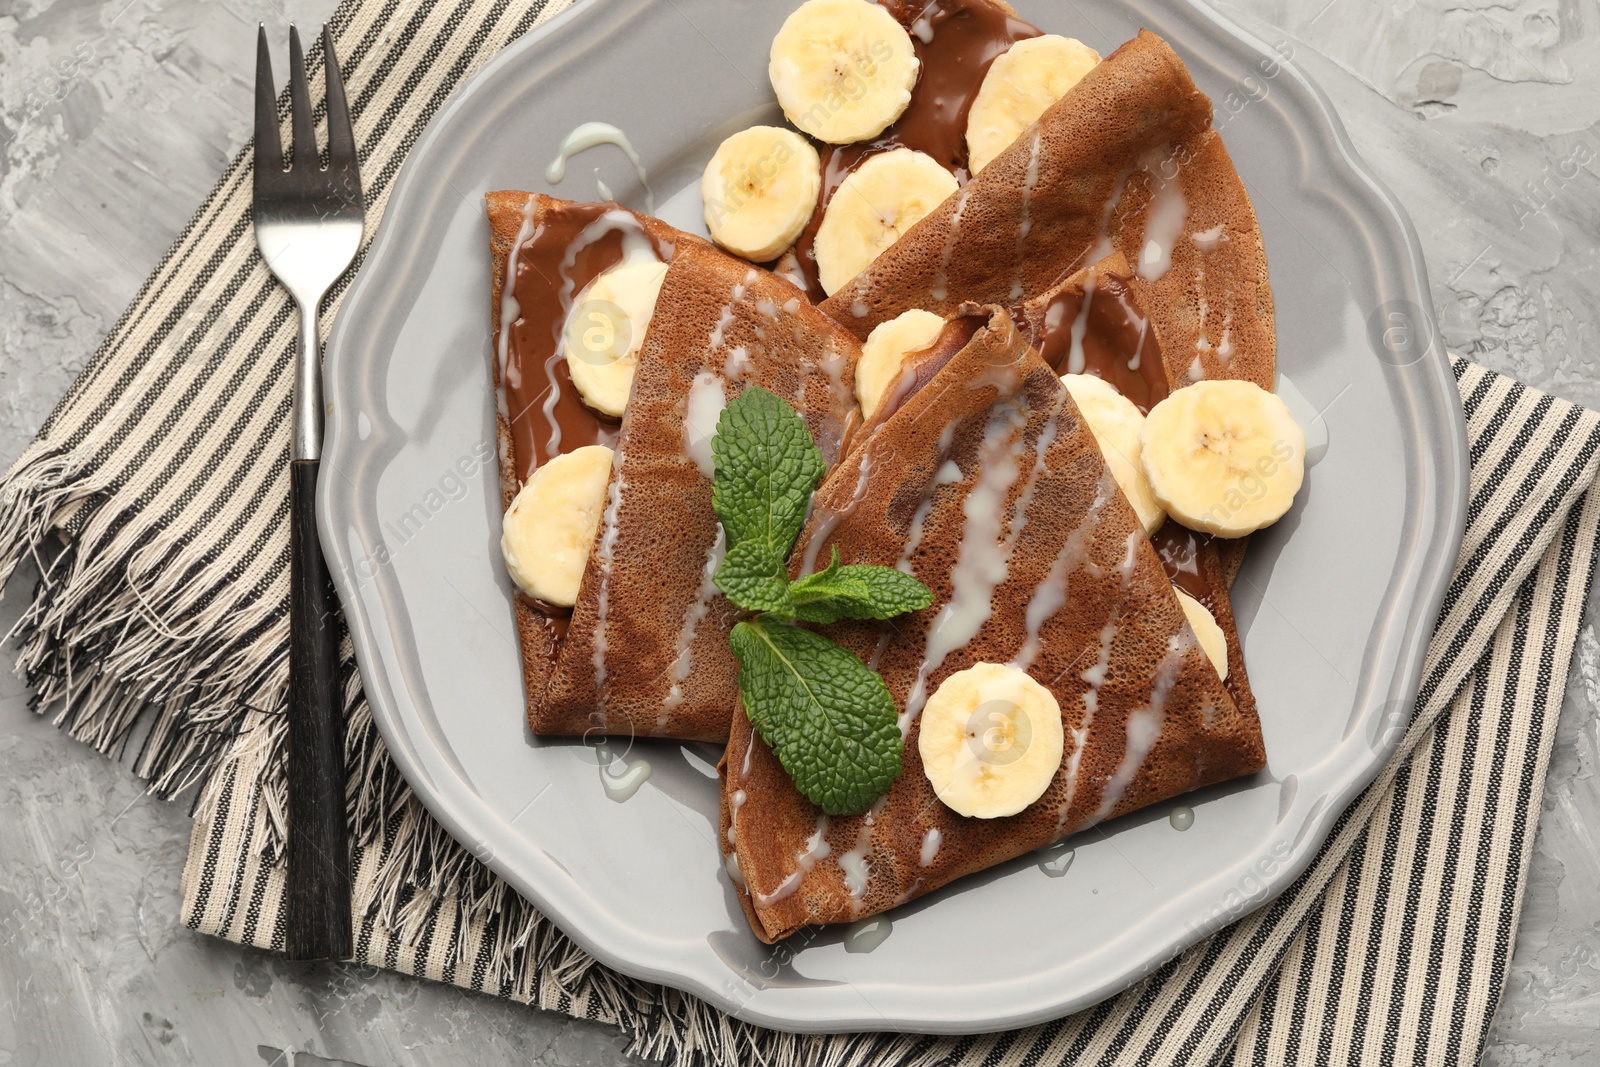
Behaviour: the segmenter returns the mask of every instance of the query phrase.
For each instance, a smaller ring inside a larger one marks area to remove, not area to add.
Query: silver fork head
[[[315,134],[316,117],[312,107],[298,30],[291,26],[289,85],[292,109],[292,155],[286,167],[280,139],[277,106],[265,26],[259,28],[255,113],[255,149],[253,215],[258,247],[269,268],[302,306],[312,309],[353,260],[362,239],[364,208],[356,149],[343,84],[329,31],[324,25],[322,39],[326,76],[326,114],[328,126],[328,159],[325,168],[320,161]]]

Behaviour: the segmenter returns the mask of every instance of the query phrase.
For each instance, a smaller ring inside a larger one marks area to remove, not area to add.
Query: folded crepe
[[[1239,378],[1273,388],[1273,307],[1260,231],[1250,200],[1218,134],[1210,128],[1212,106],[1171,48],[1156,35],[1143,31],[1099,63],[1012,145],[822,305],[825,311],[863,340],[875,326],[915,307],[949,316],[968,300],[1016,308],[1048,292],[1069,275],[1117,250],[1138,268],[1140,298],[1159,331],[1173,382],[1219,377]]]
[[[762,385],[796,405],[827,461],[835,461],[858,412],[852,390],[859,344],[804,300],[792,285],[700,240],[616,205],[575,204],[529,193],[493,193],[488,198],[495,264],[495,330],[500,342],[495,368],[504,508],[539,462],[585,444],[607,444],[616,450],[601,527],[570,613],[518,596],[516,609],[530,728],[542,735],[620,734],[725,741],[737,693],[737,667],[727,643],[734,610],[710,581],[724,549],[712,506],[710,442],[722,407],[748,385]],[[558,343],[567,312],[598,273],[646,247],[669,264],[639,356],[631,398],[620,421],[601,418],[584,406],[566,374]]]
[[[888,623],[844,622],[822,630],[879,671],[903,716],[902,772],[887,794],[863,815],[828,819],[801,793],[740,710],[723,761],[722,836],[725,861],[757,937],[772,942],[808,924],[850,921],[874,914],[1091,825],[1201,786],[1254,772],[1265,764],[1259,722],[1237,706],[1195,640],[1154,548],[1103,461],[1097,442],[1052,368],[1030,348],[1006,311],[989,307],[977,319],[957,318],[932,350],[942,364],[831,471],[818,492],[791,568],[837,548],[844,563],[901,564],[933,590],[931,607]],[[940,802],[919,763],[917,715],[944,679],[979,662],[1014,663],[1052,691],[1063,713],[1067,747],[1054,781],[1039,800],[1011,817],[981,820],[958,815]]]
[[[1017,310],[1058,293],[1065,279],[1115,251],[1136,267],[1132,284],[1159,340],[1172,387],[1208,378],[1238,379],[1275,389],[1274,309],[1260,229],[1247,192],[1218,134],[1210,128],[1212,105],[1172,49],[1156,35],[1143,31],[1097,65],[999,157],[876,259],[868,269],[823,304],[823,309],[863,340],[878,324],[914,307],[949,315],[965,301],[995,302]],[[1249,539],[1215,543],[1229,587],[1243,563]]]
[[[1176,389],[1189,384],[1184,378],[1174,382],[1159,330],[1144,307],[1150,284],[1136,275],[1121,252],[1113,252],[1027,303],[1019,310],[1020,328],[1032,346],[1058,374],[1087,373],[1103,379],[1145,413]],[[1229,591],[1248,539],[1221,539],[1190,530],[1170,518],[1151,538],[1170,580],[1209,610],[1227,640],[1229,668],[1226,684],[1240,710],[1254,716],[1256,705],[1248,680]]]

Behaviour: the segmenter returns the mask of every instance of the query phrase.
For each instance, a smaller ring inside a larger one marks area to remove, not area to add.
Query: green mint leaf
[[[713,576],[714,583],[737,606],[753,612],[774,612],[792,616],[793,607],[789,600],[787,572],[784,557],[762,540],[746,540],[736,545],[729,551]]]
[[[859,814],[887,791],[900,772],[902,743],[895,705],[882,679],[850,652],[813,632],[764,617],[735,625],[729,642],[740,662],[739,689],[748,716],[803,794],[830,815]]]
[[[811,495],[826,466],[803,420],[790,405],[764,388],[752,385],[724,408],[711,444],[714,462],[713,507],[724,528],[730,553],[748,542],[759,543],[770,556],[785,560],[803,523]]]
[[[794,616],[803,621],[824,624],[833,623],[843,618],[883,620],[927,607],[932,601],[932,592],[914,577],[892,567],[865,565],[839,566],[838,546],[834,546],[830,567],[795,581],[788,590]]]

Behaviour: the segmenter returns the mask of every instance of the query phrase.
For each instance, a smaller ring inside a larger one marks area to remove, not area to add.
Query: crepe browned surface
[[[547,213],[563,211],[574,205],[539,193],[506,190],[490,192],[484,198],[490,231],[491,281],[491,338],[501,336],[503,300],[511,254],[525,225],[536,225]],[[531,728],[537,731],[536,709],[545,692],[555,661],[559,630],[550,618],[519,596],[514,598],[514,611],[523,672],[527,716]],[[532,463],[531,457],[519,457],[504,405],[497,405],[496,429],[502,511],[508,510],[520,487],[517,473],[522,463]],[[649,217],[638,217],[645,229],[663,245],[705,243]],[[497,393],[503,388],[499,359],[492,357],[490,363],[494,387]]]
[[[1249,196],[1219,134],[1210,129],[1180,142],[1158,170],[1174,176],[1187,210],[1184,222],[1170,248],[1170,265],[1164,270],[1142,270],[1135,277],[1136,292],[1158,326],[1174,383],[1184,384],[1203,379],[1238,379],[1274,391],[1276,346],[1274,308],[1261,232]],[[1113,242],[1136,263],[1142,251],[1151,207],[1150,196],[1131,186],[1116,215]]]
[[[899,710],[906,710],[922,674],[929,695],[951,674],[980,662],[1016,663],[1049,688],[1061,705],[1068,741],[1061,769],[1044,796],[1016,816],[985,820],[961,817],[939,802],[919,763],[917,722],[909,721],[899,778],[869,814],[827,820],[800,792],[742,713],[736,714],[723,764],[722,842],[756,934],[770,943],[808,924],[850,921],[885,910],[1097,822],[1211,783],[1254,772],[1265,764],[1258,721],[1237,708],[1198,645],[1139,521],[1106,468],[1095,440],[1057,376],[1017,333],[1007,312],[992,308],[984,325],[949,363],[834,469],[821,486],[796,558],[816,539],[824,552],[837,545],[843,562],[893,565],[902,558],[935,595],[931,607],[886,623],[840,623],[824,631],[880,671]],[[980,626],[937,664],[924,664],[931,627],[980,567],[971,545],[987,541],[988,531],[968,531],[968,513],[993,516],[1005,566]],[[1097,690],[1088,679],[1103,653],[1107,665]],[[939,832],[940,845],[922,864],[930,830]],[[867,873],[852,895],[849,869]],[[779,889],[798,871],[797,889]],[[807,842],[826,842],[826,857]]]
[[[712,508],[712,482],[690,455],[685,409],[698,376],[714,375],[728,401],[751,384],[763,386],[796,406],[827,462],[837,461],[843,439],[858,415],[853,389],[858,342],[811,306],[789,282],[700,243],[681,245],[669,267],[638,362],[633,395],[622,423],[608,506],[545,692],[533,715],[536,733],[580,734],[589,731],[712,741],[725,741],[737,694],[737,665],[727,644],[735,609],[709,581],[720,557],[719,527]]]
[[[1248,536],[1220,542],[1218,551],[1221,557],[1226,583],[1231,590],[1243,565],[1248,549],[1250,538]]]
[[[1161,237],[1139,293],[1161,331],[1179,375],[1187,375],[1197,358],[1204,376],[1244,378],[1270,389],[1275,347],[1272,300],[1258,224],[1249,197],[1218,135],[1210,127],[1212,106],[1171,48],[1156,35],[1143,31],[1103,60],[993,162],[879,256],[869,268],[825,302],[822,308],[858,336],[914,307],[949,315],[967,300],[1015,307],[1045,292],[1067,275],[1116,248],[1138,265],[1149,237]],[[1183,221],[1169,237],[1167,231],[1181,195]],[[1153,203],[1164,222],[1150,227]]]
[[[1148,292],[1121,252],[1115,252],[1077,272],[1020,308],[1021,328],[1038,352],[1062,355],[1052,368],[1059,373],[1069,372],[1071,348],[1064,335],[1076,335],[1076,351],[1087,367],[1117,361],[1110,383],[1126,394],[1123,382],[1147,383],[1150,379],[1141,370],[1165,382],[1166,395],[1191,383],[1187,377],[1174,377],[1160,325],[1149,315],[1141,297]],[[1229,669],[1225,684],[1240,709],[1254,716],[1257,705],[1249,683],[1229,591],[1243,557],[1248,538],[1222,539],[1184,529],[1170,518],[1165,529],[1158,532],[1157,545],[1192,544],[1192,558],[1168,562],[1168,574],[1211,612],[1227,640]],[[1097,314],[1063,314],[1085,304]],[[1150,396],[1140,395],[1137,401],[1148,401]],[[1127,369],[1137,363],[1138,371]]]

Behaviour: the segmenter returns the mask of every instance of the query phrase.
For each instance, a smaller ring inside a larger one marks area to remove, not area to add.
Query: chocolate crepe
[[[800,793],[742,712],[736,714],[723,765],[722,837],[726,862],[758,938],[773,942],[807,924],[849,921],[880,912],[1087,826],[1198,787],[1260,770],[1265,761],[1258,721],[1236,706],[1190,631],[1155,550],[1105,465],[1096,441],[1056,374],[1028,345],[1006,311],[990,307],[969,331],[971,339],[831,472],[820,489],[791,567],[837,547],[845,563],[903,564],[934,592],[930,608],[885,623],[843,622],[823,631],[880,671],[904,719],[903,771],[886,796],[863,815],[828,819]],[[1057,779],[1038,801],[1012,817],[984,820],[961,817],[939,802],[919,763],[917,712],[945,678],[979,662],[1015,663],[1048,687],[1060,703],[1068,739]]]
[[[1138,277],[1120,252],[1113,253],[1076,273],[1019,309],[1022,330],[1032,345],[1058,374],[1087,373],[1104,379],[1144,413],[1188,380],[1173,381],[1157,325],[1145,310],[1142,296],[1151,284]],[[1225,683],[1239,708],[1253,716],[1256,704],[1248,681],[1229,590],[1247,539],[1226,540],[1190,530],[1170,518],[1152,538],[1170,580],[1209,609],[1228,643],[1229,673]]]
[[[869,268],[823,304],[823,309],[857,336],[913,307],[950,315],[967,300],[1016,307],[1045,293],[1073,272],[1118,249],[1140,270],[1140,298],[1159,329],[1173,381],[1213,377],[1241,378],[1272,389],[1275,350],[1272,300],[1259,228],[1248,195],[1218,135],[1210,128],[1212,102],[1197,89],[1180,59],[1161,38],[1144,31],[1105,58],[999,157],[876,259]]]
[[[852,390],[858,343],[808,303],[792,285],[685,233],[612,205],[579,205],[527,193],[496,193],[487,201],[494,238],[496,331],[508,356],[495,364],[499,389],[502,492],[505,507],[538,461],[587,443],[604,443],[617,449],[604,517],[571,613],[518,596],[516,609],[530,726],[539,735],[579,735],[592,732],[724,741],[737,692],[737,667],[727,643],[734,610],[709,580],[723,554],[719,526],[712,510],[709,441],[722,405],[750,384],[760,384],[796,405],[827,461],[835,461],[858,412]],[[624,242],[647,239],[669,266],[639,357],[632,398],[620,423],[597,417],[581,404],[566,375],[556,344],[567,310],[589,280],[621,259]],[[506,265],[514,263],[517,281],[504,313],[512,328],[499,331]],[[562,254],[535,260],[527,254],[548,234]],[[579,255],[571,252],[583,233],[589,241]]]
[[[570,203],[536,193],[501,191],[486,194],[492,269],[491,320],[496,352],[491,364],[497,400],[496,419],[502,510],[507,510],[523,483],[541,463],[560,453],[589,444],[615,445],[619,422],[598,415],[583,405],[558,354],[561,330],[575,294],[602,272],[622,261],[624,236],[645,238],[659,257],[670,260],[683,236],[664,224],[610,205]],[[559,642],[566,631],[570,613],[517,594],[514,605],[530,725],[534,726],[534,708],[545,692]],[[588,240],[585,235],[614,210],[615,227]]]

